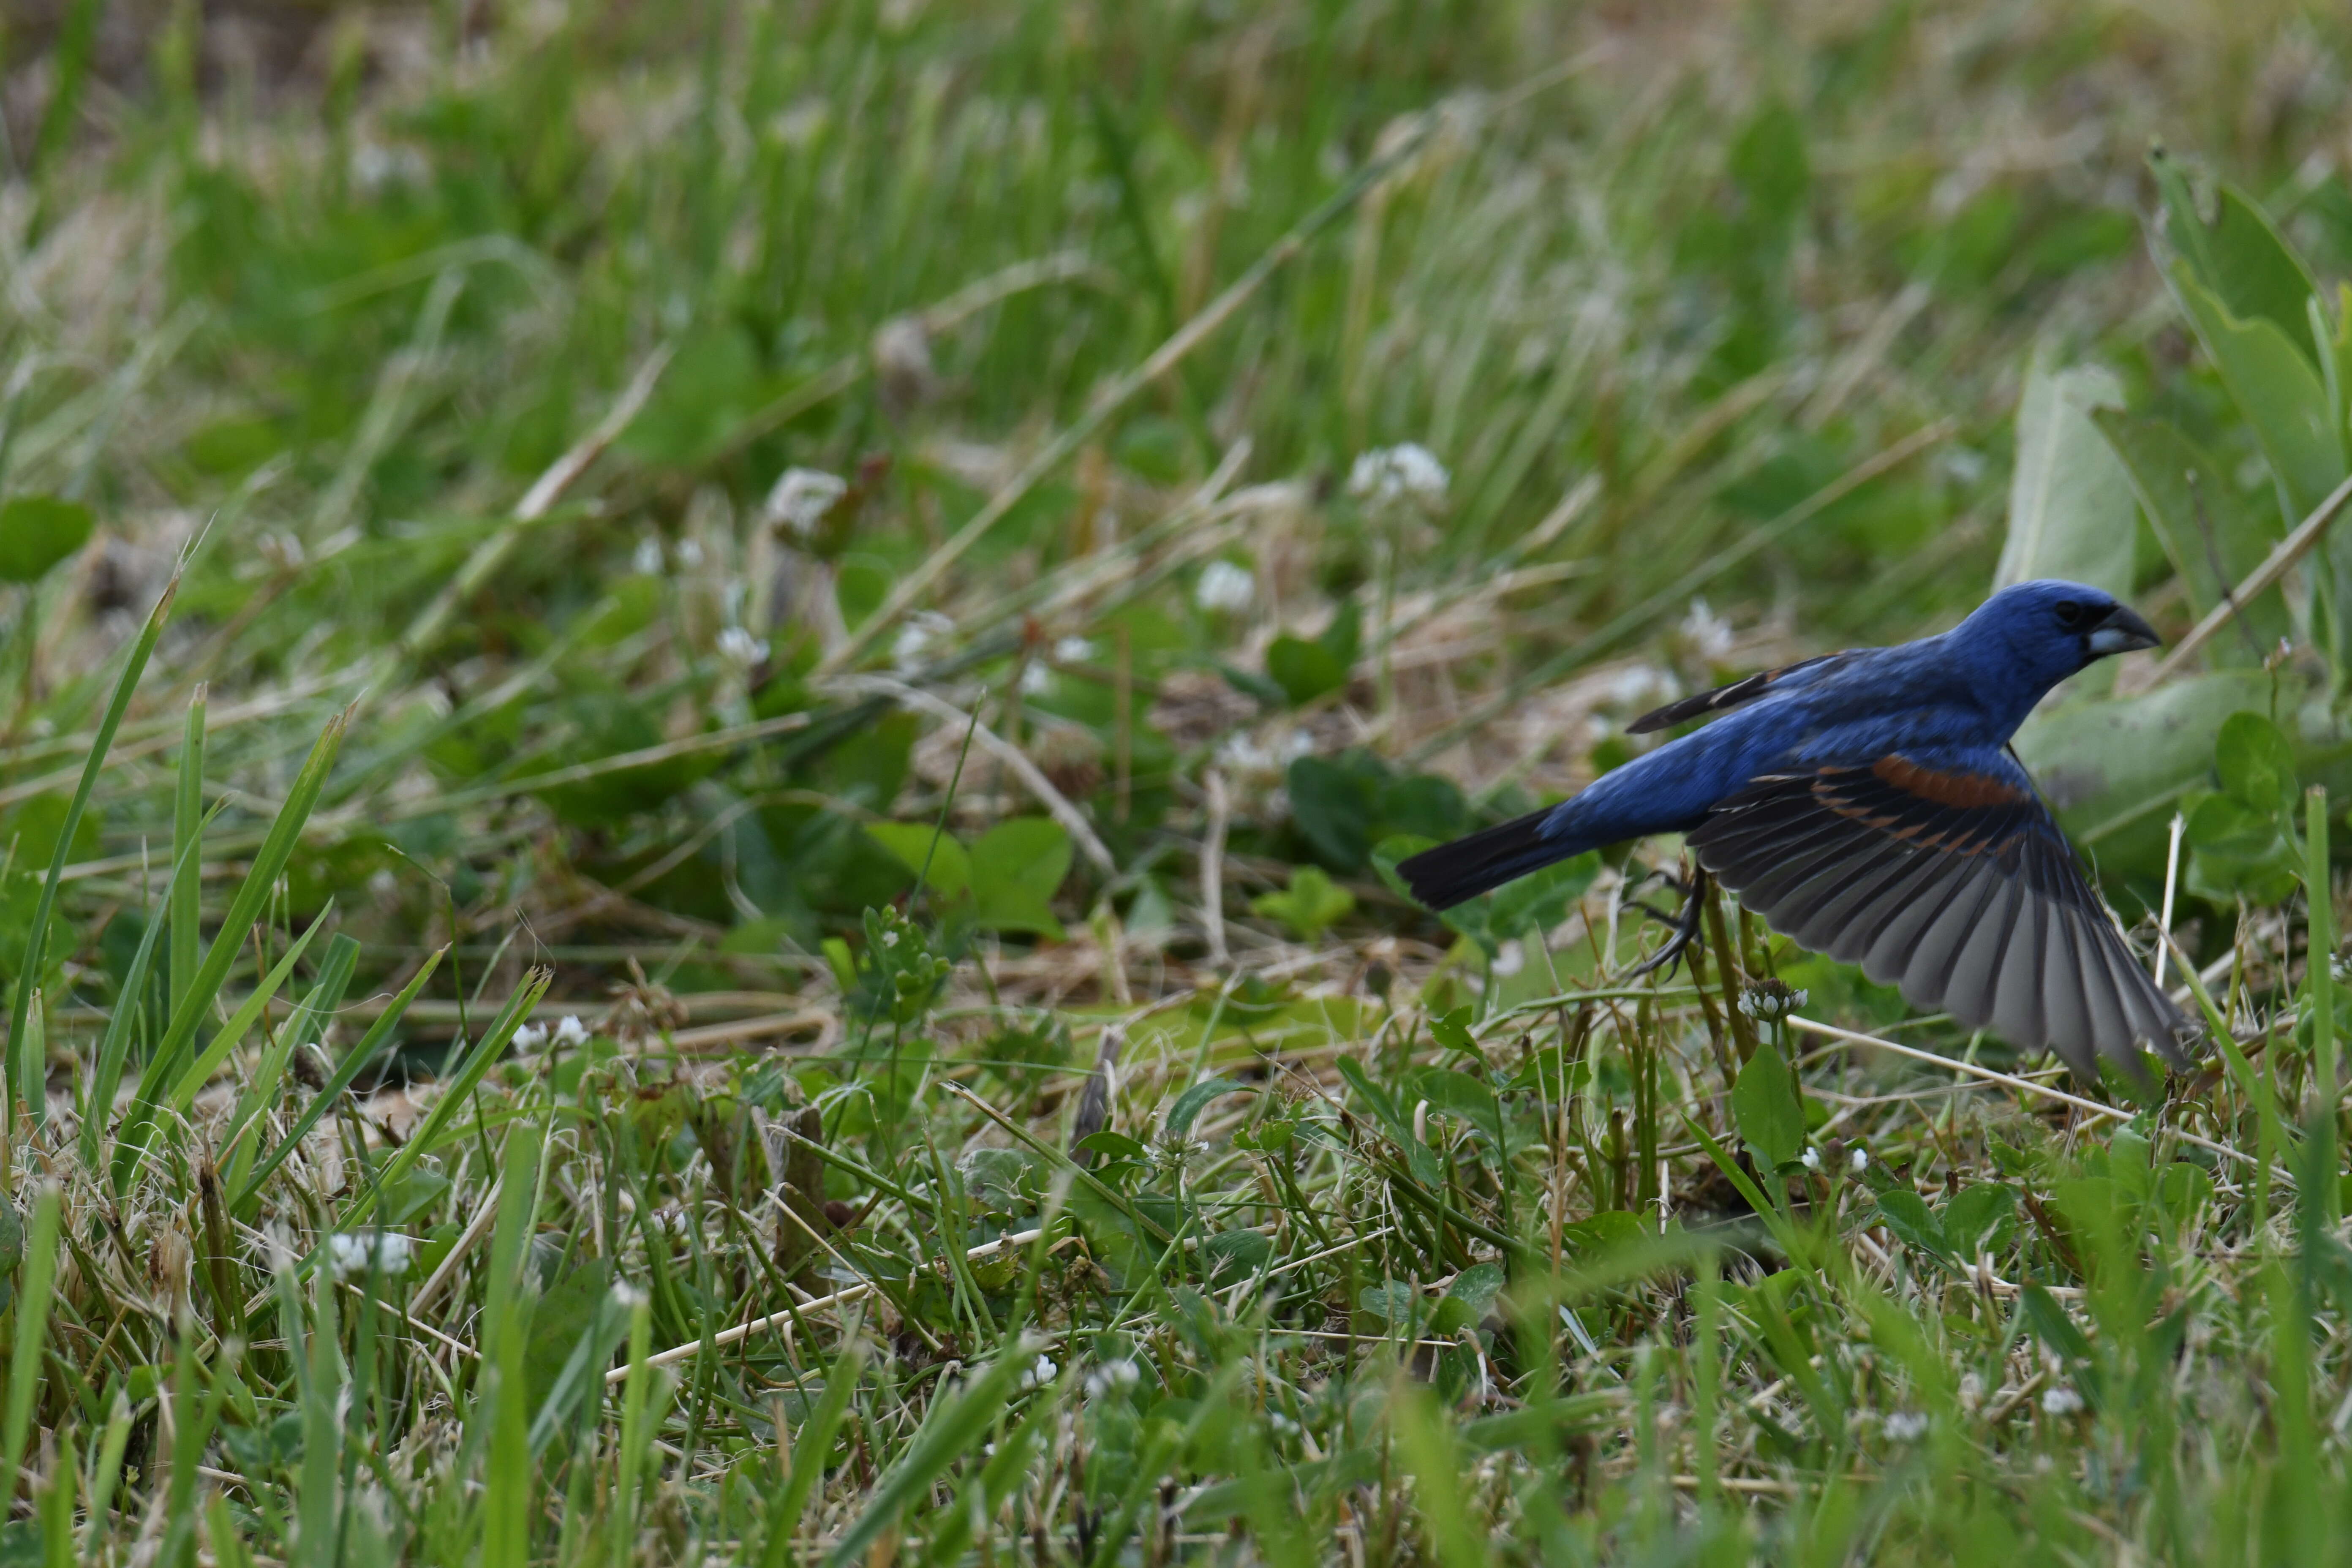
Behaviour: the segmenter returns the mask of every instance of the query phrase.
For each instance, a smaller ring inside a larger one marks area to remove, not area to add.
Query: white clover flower
[[[650,536],[639,542],[633,553],[631,565],[634,572],[643,575],[661,575],[664,570],[665,556],[661,540]]]
[[[1237,733],[1227,738],[1217,749],[1216,759],[1219,765],[1230,772],[1240,774],[1264,773],[1278,771],[1272,752],[1247,734]]]
[[[1517,974],[1525,967],[1526,958],[1524,944],[1515,938],[1499,943],[1492,966],[1493,974],[1500,978],[1507,978]]]
[[[787,468],[770,490],[764,504],[764,515],[771,525],[781,528],[798,540],[807,541],[849,489],[846,479],[824,470],[794,467]]]
[[[543,1047],[549,1038],[549,1030],[543,1026],[526,1024],[516,1028],[512,1037],[512,1043],[517,1050],[525,1053],[536,1051]]]
[[[1433,508],[1444,501],[1451,479],[1447,470],[1426,447],[1410,442],[1361,453],[1351,466],[1348,485],[1349,492],[1359,499],[1384,505],[1404,500]]]
[[[1916,1441],[1927,1433],[1930,1425],[1929,1417],[1923,1413],[1910,1412],[1899,1412],[1886,1415],[1882,1427],[1887,1436],[1894,1441],[1906,1443]]]
[[[689,538],[680,541],[676,549],[676,557],[680,566],[688,569],[700,566],[704,559],[704,550],[699,542]]]
[[[365,1276],[370,1270],[372,1257],[375,1268],[386,1277],[405,1274],[412,1260],[412,1238],[402,1233],[383,1232],[355,1235],[339,1233],[330,1236],[328,1262],[331,1277],[339,1281],[356,1276]]]
[[[1059,1367],[1047,1356],[1040,1354],[1033,1364],[1022,1373],[1019,1386],[1024,1390],[1041,1388],[1050,1385],[1059,1374]]]
[[[1244,732],[1230,736],[1217,748],[1217,761],[1226,771],[1242,776],[1280,774],[1292,761],[1313,752],[1313,739],[1302,730],[1295,731],[1269,745],[1259,742],[1255,738]]]
[[[1053,655],[1056,661],[1066,663],[1079,663],[1093,658],[1096,652],[1093,643],[1083,637],[1071,636],[1059,638],[1054,646]]]
[[[1822,1164],[1820,1152],[1815,1147],[1806,1146],[1801,1156],[1801,1163],[1807,1171],[1818,1171]]]
[[[590,1037],[589,1032],[576,1015],[566,1015],[558,1022],[551,1037],[557,1047],[578,1047],[586,1044]]]
[[[2044,1413],[2054,1417],[2062,1417],[2079,1413],[2085,1405],[2081,1394],[2071,1387],[2058,1386],[2047,1390],[2042,1397],[2041,1405]]]
[[[1866,1172],[1869,1164],[1869,1157],[1865,1149],[1857,1146],[1851,1152],[1848,1162],[1850,1170],[1853,1174],[1859,1176]]]
[[[1678,628],[1681,637],[1703,657],[1710,659],[1721,658],[1732,647],[1734,637],[1729,623],[1713,611],[1704,597],[1694,597]]]
[[[894,640],[892,647],[892,661],[903,673],[918,667],[923,654],[940,637],[953,629],[953,624],[948,617],[936,612],[918,611],[911,615]]]
[[[1044,694],[1051,689],[1054,672],[1044,663],[1033,662],[1024,667],[1017,687],[1023,695],[1034,697]]]
[[[1129,1359],[1118,1359],[1101,1364],[1088,1373],[1083,1382],[1083,1387],[1089,1397],[1100,1397],[1110,1392],[1133,1388],[1139,1380],[1139,1373],[1136,1363]]]
[[[1791,988],[1776,979],[1767,979],[1753,984],[1743,992],[1739,1003],[1740,1010],[1748,1016],[1769,1022],[1777,1022],[1789,1016],[1806,1005],[1809,994],[1806,990]]]
[[[769,656],[771,646],[768,641],[757,637],[745,628],[739,626],[730,626],[719,632],[717,640],[717,647],[721,657],[732,664],[747,669],[760,663]]]
[[[1255,597],[1255,583],[1254,574],[1246,568],[1224,560],[1213,560],[1203,570],[1195,586],[1194,596],[1196,605],[1202,610],[1216,613],[1238,613],[1248,608]]]

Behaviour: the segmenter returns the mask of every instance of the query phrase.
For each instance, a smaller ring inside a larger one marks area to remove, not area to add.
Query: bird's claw
[[[1630,970],[1623,978],[1628,981],[1639,979],[1660,970],[1668,970],[1679,961],[1685,950],[1696,944],[1704,946],[1699,929],[1709,883],[1704,868],[1696,870],[1686,889],[1683,910],[1672,922],[1674,932],[1661,948]],[[1635,906],[1664,921],[1665,917],[1645,905]],[[1673,877],[1661,873],[1661,878],[1678,889],[1682,885]]]

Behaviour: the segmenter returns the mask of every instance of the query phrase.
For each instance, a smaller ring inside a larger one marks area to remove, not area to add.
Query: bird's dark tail
[[[1549,806],[1425,851],[1399,863],[1397,869],[1416,900],[1432,910],[1445,910],[1516,879],[1568,858],[1590,847],[1574,837],[1547,836],[1542,828],[1558,808]]]

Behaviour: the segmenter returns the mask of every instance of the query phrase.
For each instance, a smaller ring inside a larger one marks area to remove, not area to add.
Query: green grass
[[[184,4],[126,33],[95,3],[0,29],[0,981],[8,985],[0,1561],[196,1563],[1331,1563],[2316,1561],[2352,1522],[2352,1255],[2342,1237],[2340,1024],[2331,805],[2352,793],[2328,545],[2244,617],[2290,655],[2223,629],[2156,698],[2067,709],[2032,745],[2083,837],[2136,941],[2188,977],[2227,1038],[2162,1095],[2074,1082],[1788,945],[1726,902],[1691,967],[1632,982],[1671,842],[1571,864],[1440,923],[1391,889],[1398,853],[1571,790],[1628,754],[1622,722],[1664,696],[1820,649],[1937,629],[1990,585],[2020,462],[2064,477],[2108,447],[2018,440],[2018,405],[2092,386],[2139,421],[2067,428],[2156,458],[2055,524],[2177,637],[2342,475],[2292,461],[2148,224],[2178,187],[2152,137],[2250,195],[2314,274],[2323,330],[2352,260],[2352,34],[2254,8],[1693,6],[1668,17],[1512,4],[596,5],[257,9],[269,50]]]

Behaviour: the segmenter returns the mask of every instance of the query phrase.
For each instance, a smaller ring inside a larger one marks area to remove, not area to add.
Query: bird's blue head
[[[2019,722],[2050,689],[2102,658],[2123,652],[2158,646],[2160,638],[2139,615],[2102,589],[2077,583],[2045,579],[2014,584],[1997,592],[1948,635],[1967,658],[1980,697]]]

